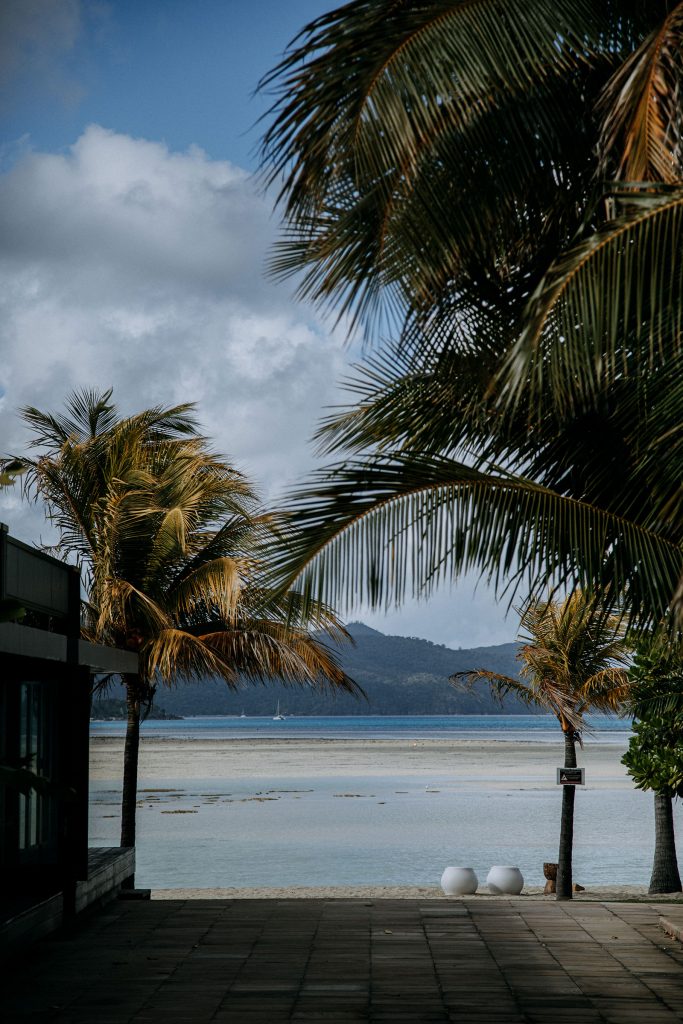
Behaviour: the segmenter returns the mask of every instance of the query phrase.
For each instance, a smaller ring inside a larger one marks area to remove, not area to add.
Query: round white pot
[[[478,879],[473,869],[468,867],[447,866],[444,871],[441,878],[441,887],[446,895],[471,895],[476,892],[478,885]]]
[[[514,895],[518,895],[523,888],[524,880],[519,867],[495,865],[490,870],[487,877],[487,885],[491,893],[495,895],[507,894]]]

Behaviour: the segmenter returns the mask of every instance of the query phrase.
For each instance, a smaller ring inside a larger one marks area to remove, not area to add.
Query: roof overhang
[[[67,663],[67,636],[36,628],[10,622],[0,624],[0,655],[5,654]],[[136,674],[138,670],[138,657],[136,653],[104,645],[95,644],[82,640],[78,640],[78,665],[87,666],[93,674],[105,673]]]

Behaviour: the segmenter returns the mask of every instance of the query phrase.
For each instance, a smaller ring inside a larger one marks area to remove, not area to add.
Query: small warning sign
[[[585,785],[585,769],[581,768],[572,768],[562,767],[556,769],[557,775],[556,780],[558,785]]]

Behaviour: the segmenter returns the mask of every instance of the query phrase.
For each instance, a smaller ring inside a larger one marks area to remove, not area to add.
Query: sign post
[[[559,785],[585,785],[585,768],[571,768],[563,767],[556,769],[556,783]]]

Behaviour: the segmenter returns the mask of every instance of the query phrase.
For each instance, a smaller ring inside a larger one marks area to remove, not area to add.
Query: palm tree
[[[652,873],[649,888],[649,893],[681,892],[681,881],[677,861],[672,804],[673,798],[683,796],[683,665],[680,649],[655,636],[640,640],[629,674],[630,688],[626,709],[635,719],[628,750],[622,759],[637,788],[654,791],[655,847]]]
[[[606,218],[602,208],[619,181],[680,186],[683,166],[680,100],[682,4],[666,0],[540,0],[531,5],[521,0],[482,0],[474,5],[457,0],[430,0],[408,5],[386,0],[354,0],[308,23],[260,86],[275,95],[261,149],[265,180],[279,185],[286,229],[273,264],[277,273],[303,274],[298,291],[321,302],[331,302],[363,319],[382,309],[402,317],[417,310],[453,322],[458,311],[461,330],[480,329],[489,316],[508,325],[507,335],[515,338],[528,301],[554,261],[580,237],[589,237]]]
[[[321,473],[294,497],[291,546],[281,557],[282,578],[302,584],[306,594],[334,599],[354,592],[378,605],[400,599],[408,588],[424,594],[441,579],[472,567],[535,593],[550,580],[570,586],[610,585],[608,594],[640,627],[654,626],[667,613],[683,575],[681,498],[683,382],[681,314],[683,307],[683,157],[681,106],[683,4],[570,0],[445,2],[397,5],[387,0],[356,0],[308,25],[263,86],[275,88],[274,118],[263,139],[266,180],[280,180],[286,229],[273,263],[276,273],[301,273],[300,293],[352,314],[369,332],[384,321],[398,337],[351,382],[361,404],[327,421],[322,445],[356,456]]]
[[[484,680],[499,699],[512,692],[526,704],[539,707],[557,717],[564,737],[564,767],[577,767],[576,742],[581,743],[585,725],[584,716],[589,711],[617,711],[628,693],[628,673],[626,668],[629,652],[623,621],[606,616],[597,600],[577,591],[560,603],[552,600],[530,603],[521,617],[524,644],[516,655],[521,663],[520,679],[514,679],[488,670],[476,670],[456,673],[450,678],[457,684],[471,687]],[[572,861],[575,785],[563,785],[562,790],[562,806],[556,891],[558,900],[572,899]]]
[[[189,405],[154,409],[120,418],[108,391],[74,393],[67,401],[65,415],[52,415],[28,407],[22,414],[33,430],[32,446],[42,450],[37,458],[28,460],[27,488],[46,503],[48,517],[59,530],[58,551],[81,565],[88,597],[84,634],[94,642],[107,643],[138,653],[139,671],[124,677],[128,713],[124,760],[121,845],[134,846],[136,796],[141,710],[150,705],[158,684],[173,685],[214,675],[235,688],[241,679],[261,681],[276,677],[288,683],[356,689],[323,641],[322,633],[339,642],[347,634],[323,606],[305,618],[295,595],[275,599],[263,586],[253,547],[273,530],[273,517],[260,511],[254,490],[246,478],[209,449],[206,440],[197,434]]]

